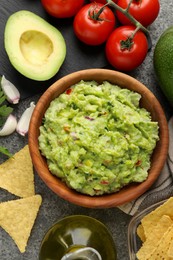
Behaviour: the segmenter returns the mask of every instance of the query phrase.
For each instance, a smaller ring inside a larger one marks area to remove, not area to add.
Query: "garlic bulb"
[[[19,102],[20,98],[20,94],[18,90],[10,81],[6,79],[4,75],[3,74],[1,81],[1,86],[4,93],[5,94],[8,101],[13,104],[17,104]]]
[[[6,136],[11,134],[15,131],[17,124],[17,122],[16,117],[11,114],[10,114],[6,120],[5,124],[4,125],[1,129],[0,132],[0,136]]]
[[[22,115],[18,122],[16,129],[16,130],[20,135],[25,136],[28,132],[30,121],[32,114],[34,110],[35,106],[34,102],[31,102],[30,105],[30,107],[25,110]]]

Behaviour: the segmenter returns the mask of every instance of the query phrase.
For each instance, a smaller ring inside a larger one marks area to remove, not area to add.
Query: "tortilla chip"
[[[40,207],[42,200],[41,196],[39,195],[35,195],[30,197],[29,197],[0,203],[0,225],[12,238],[18,247],[21,253],[25,252],[25,248],[26,248],[29,237]]]
[[[27,197],[31,196],[35,194],[34,180],[33,167],[29,151],[29,148],[27,144],[25,147],[18,152],[12,157],[0,165],[0,187],[19,197]]]
[[[144,242],[142,246],[137,253],[137,258],[141,260],[150,259],[151,252],[154,252],[160,241],[160,240],[164,235],[173,223],[173,221],[169,216],[165,215],[163,215],[159,221],[158,221],[156,225],[153,229],[149,236],[147,237],[145,242]]]
[[[145,216],[142,220],[141,222],[143,226],[145,232],[145,236],[148,237],[152,231],[154,227],[162,216],[164,215],[168,215],[169,217],[173,219],[173,197],[170,197],[166,202],[154,210],[150,213]]]
[[[146,239],[144,229],[141,223],[137,228],[137,234],[143,243]]]
[[[171,243],[173,240],[173,226],[172,224],[164,235],[163,235],[154,251],[150,254],[148,258],[145,259],[152,260],[150,259],[155,260],[159,260],[161,259],[168,260],[172,259],[167,255],[169,254],[167,254]]]
[[[171,241],[168,251],[167,256],[168,254],[168,258],[169,256],[172,260],[173,258],[173,241]]]

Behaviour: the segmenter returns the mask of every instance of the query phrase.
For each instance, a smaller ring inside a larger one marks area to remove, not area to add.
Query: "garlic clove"
[[[8,101],[13,104],[17,104],[19,102],[20,98],[20,94],[18,90],[10,81],[6,79],[4,75],[3,74],[1,81],[1,86],[4,93],[5,94]]]
[[[25,110],[22,115],[18,122],[16,129],[16,130],[20,135],[25,136],[28,132],[30,121],[32,114],[34,110],[35,106],[34,102],[31,102],[30,105],[30,107]]]
[[[0,136],[6,136],[11,134],[15,131],[17,124],[17,122],[16,117],[11,114],[10,114],[7,119],[4,125],[3,126],[0,131]]]

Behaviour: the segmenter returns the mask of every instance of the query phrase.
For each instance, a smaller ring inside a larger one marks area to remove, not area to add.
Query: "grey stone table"
[[[118,208],[102,209],[89,209],[74,205],[60,198],[47,188],[47,187],[38,176],[35,172],[35,179],[36,193],[41,194],[43,201],[37,218],[28,242],[27,248],[25,253],[21,254],[16,246],[4,230],[0,229],[0,260],[34,260],[38,259],[39,248],[42,239],[47,229],[58,220],[66,216],[77,214],[84,214],[96,218],[105,224],[108,228],[112,235],[117,248],[118,258],[120,260],[128,260],[129,258],[128,254],[127,233],[128,226],[131,216],[127,215]],[[149,28],[152,38],[153,46],[142,65],[134,71],[129,74],[144,83],[156,96],[162,105],[168,119],[172,113],[171,109],[160,88],[154,74],[153,67],[153,49],[161,33],[169,26],[173,24],[172,16],[173,8],[173,0],[168,1],[160,0],[161,8],[157,19]],[[24,79],[18,81],[20,75],[12,69],[10,64],[7,61],[7,58],[3,47],[0,48],[0,74],[7,74],[8,78],[12,81],[19,84],[21,81],[20,88],[25,88]],[[17,152],[20,149],[28,142],[27,137],[19,136],[16,132],[10,136],[2,138],[0,138],[0,144],[5,146],[13,153]],[[31,101],[37,101],[42,93],[35,93],[24,96],[20,102],[19,105],[15,106],[14,112],[18,119],[24,110],[28,107]],[[35,7],[40,7],[40,1],[29,1],[25,0],[26,8],[36,12],[39,10]],[[0,202],[17,198],[6,191],[0,189]],[[11,3],[9,1],[3,0],[0,4],[0,10],[4,11],[3,14],[7,15],[8,13],[5,6]],[[10,8],[14,8],[15,11],[22,9],[17,0],[12,0]],[[1,28],[0,44],[3,46],[3,33],[4,27]],[[0,163],[4,162],[7,157],[0,155]],[[6,63],[2,63],[3,59],[6,60]],[[62,75],[58,76],[56,79]]]

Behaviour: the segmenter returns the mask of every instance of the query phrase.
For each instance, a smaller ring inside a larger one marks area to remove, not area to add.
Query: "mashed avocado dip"
[[[82,81],[73,86],[54,100],[51,103],[45,114],[43,124],[40,128],[39,144],[42,154],[46,157],[49,169],[55,175],[60,178],[70,187],[82,193],[92,195],[100,195],[106,193],[112,193],[118,191],[124,186],[132,182],[143,182],[148,176],[147,172],[150,167],[150,157],[158,139],[158,123],[151,121],[150,113],[143,108],[139,108],[140,95],[127,89],[123,89],[106,81],[100,85],[94,81],[86,82]]]

